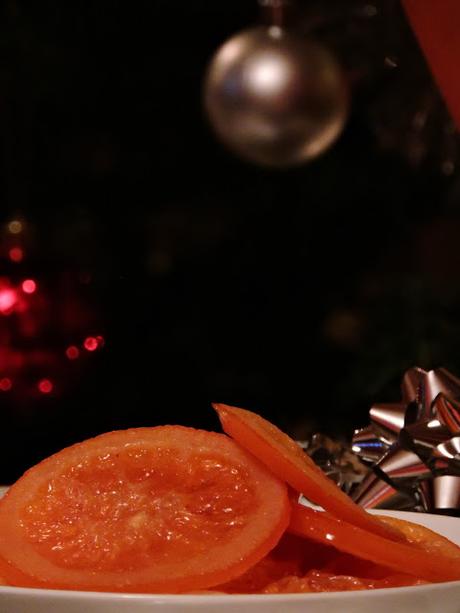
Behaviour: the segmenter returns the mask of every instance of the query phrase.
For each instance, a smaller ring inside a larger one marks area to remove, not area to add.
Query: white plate
[[[271,595],[148,595],[114,594],[5,587],[0,587],[0,613],[139,613],[143,612],[158,613],[344,613],[421,613],[460,613],[460,581],[422,586],[363,591],[310,594]],[[460,519],[456,518],[417,513],[380,511],[386,514],[422,524],[442,534],[460,545]]]

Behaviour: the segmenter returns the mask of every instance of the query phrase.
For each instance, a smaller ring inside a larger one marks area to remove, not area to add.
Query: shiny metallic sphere
[[[348,112],[348,91],[342,71],[332,55],[320,45],[287,32],[276,26],[251,29],[238,34],[223,44],[212,60],[206,76],[204,90],[204,103],[210,121],[220,139],[239,156],[262,166],[285,167],[301,164],[318,156],[332,144],[342,131]]]

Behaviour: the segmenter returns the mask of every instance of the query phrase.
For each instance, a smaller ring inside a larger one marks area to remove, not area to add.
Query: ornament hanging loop
[[[288,0],[259,0],[259,3],[263,10],[267,15],[267,20],[270,26],[281,29],[285,26],[285,9],[288,4]]]

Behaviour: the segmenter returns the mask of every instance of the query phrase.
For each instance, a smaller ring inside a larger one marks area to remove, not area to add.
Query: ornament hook
[[[271,26],[277,28],[281,29],[284,25],[284,18],[285,8],[288,3],[287,0],[259,0],[259,3],[263,9],[268,11],[271,24]]]

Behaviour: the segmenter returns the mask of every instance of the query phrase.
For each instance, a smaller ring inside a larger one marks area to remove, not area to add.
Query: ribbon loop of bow
[[[402,383],[402,402],[390,404],[376,404],[369,410],[370,425],[354,432],[352,449],[362,461],[372,465],[372,470],[353,493],[352,498],[364,508],[386,508],[446,512],[452,511],[460,512],[460,380],[444,368],[428,371],[415,367],[405,373]]]

